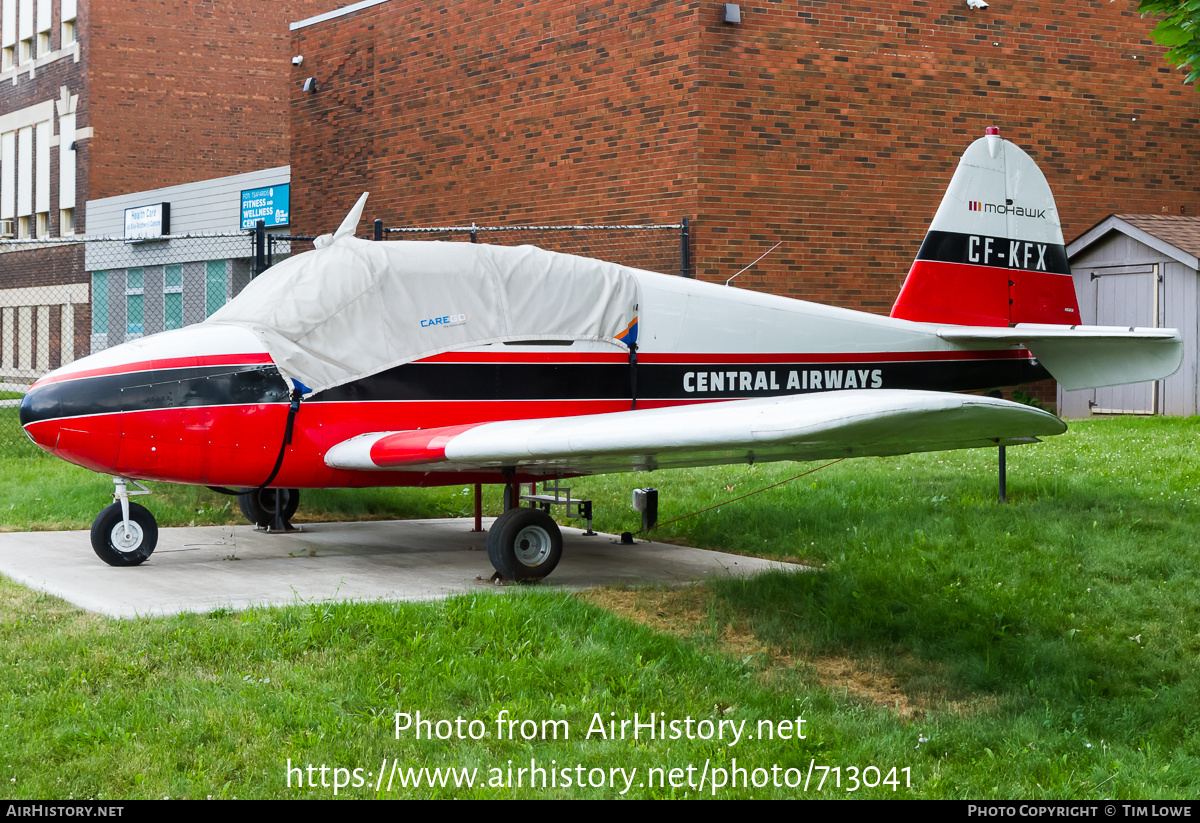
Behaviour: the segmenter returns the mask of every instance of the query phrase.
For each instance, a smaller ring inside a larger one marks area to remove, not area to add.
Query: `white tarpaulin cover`
[[[299,255],[268,269],[205,323],[238,325],[253,332],[262,340],[284,377],[301,382],[314,393],[436,354],[497,342],[520,340],[568,340],[603,341],[624,349],[617,339],[638,316],[639,291],[633,271],[620,265],[523,246],[513,247],[422,241],[374,242],[343,236],[314,251]]]

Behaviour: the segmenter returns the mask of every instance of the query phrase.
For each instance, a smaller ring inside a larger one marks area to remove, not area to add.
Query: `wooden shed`
[[[1083,391],[1057,391],[1060,416],[1077,419],[1100,415],[1126,414],[1183,416],[1200,414],[1198,390],[1198,359],[1200,355],[1200,283],[1200,217],[1175,215],[1111,215],[1068,244],[1067,250],[1084,324],[1178,328],[1182,334],[1185,352],[1182,365],[1174,375],[1164,380]]]

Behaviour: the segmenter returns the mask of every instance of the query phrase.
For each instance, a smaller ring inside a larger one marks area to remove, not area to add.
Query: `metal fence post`
[[[383,220],[377,218],[374,221],[373,240],[378,241],[382,241],[384,236]]]
[[[680,248],[680,275],[684,277],[691,277],[690,268],[690,225],[688,216],[681,219]]]
[[[254,250],[255,260],[253,272],[254,276],[258,276],[268,268],[266,260],[266,243],[265,224],[264,220],[259,220],[255,222],[254,235]]]

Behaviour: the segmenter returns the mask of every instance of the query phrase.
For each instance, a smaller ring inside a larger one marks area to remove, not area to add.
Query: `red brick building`
[[[740,4],[740,24],[723,23],[721,2],[562,0],[484,4],[468,0],[372,0],[293,25],[293,52],[304,57],[291,76],[293,227],[304,233],[329,230],[362,190],[372,191],[367,215],[388,225],[547,222],[671,222],[691,217],[693,272],[704,279],[725,279],[779,240],[784,245],[739,280],[739,285],[877,312],[889,310],[962,150],[992,124],[1036,158],[1056,193],[1067,240],[1111,213],[1200,214],[1200,98],[1149,39],[1155,21],[1138,17],[1135,1],[992,0],[988,10],[971,11],[964,0],[863,3],[791,0]],[[316,92],[301,89],[311,76]]]
[[[291,20],[339,5],[338,0],[283,0],[254,4],[223,0],[173,0],[152,4],[107,0],[0,0],[0,239],[76,238],[87,232],[87,202],[123,194],[286,165],[289,149],[287,121]],[[91,313],[89,280],[80,245],[39,248],[23,244],[0,245],[0,382],[18,385],[74,356],[88,352]]]
[[[0,156],[0,177],[14,176],[0,200],[2,218],[14,220],[12,234],[22,236],[21,217],[31,218],[24,236],[57,236],[84,233],[86,200],[286,164],[289,151],[286,124],[289,53],[288,21],[339,5],[335,0],[295,0],[258,4],[237,3],[232,0],[176,0],[151,6],[114,0],[0,0],[0,34],[4,45],[0,81],[0,140],[14,143],[13,157]]]

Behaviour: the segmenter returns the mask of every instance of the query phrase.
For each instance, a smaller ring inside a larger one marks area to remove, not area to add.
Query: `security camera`
[[[983,0],[967,0],[967,4],[970,8],[974,10],[978,10],[987,9],[989,4]]]
[[[303,60],[303,55],[298,55],[293,57],[291,61],[293,65],[298,66],[302,64]]]

